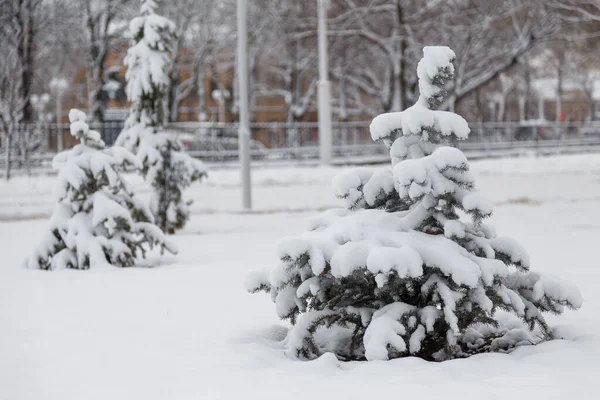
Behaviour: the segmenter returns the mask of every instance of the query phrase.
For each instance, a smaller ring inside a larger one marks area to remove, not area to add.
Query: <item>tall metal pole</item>
[[[63,143],[62,120],[62,104],[63,96],[68,86],[67,82],[64,78],[56,77],[51,80],[49,84],[50,88],[53,92],[55,98],[56,106],[56,123],[57,145],[57,151],[60,152],[63,150]]]
[[[318,103],[319,134],[320,156],[321,164],[331,164],[332,142],[330,84],[328,77],[328,61],[327,38],[327,11],[329,4],[328,0],[318,0],[318,39],[319,61]]]
[[[237,0],[237,7],[238,49],[237,53],[238,75],[239,113],[239,129],[238,134],[239,156],[241,171],[243,207],[248,210],[252,209],[251,192],[250,153],[249,141],[250,137],[248,103],[248,70],[247,47],[247,0]]]
[[[63,149],[63,142],[62,119],[62,91],[57,93],[56,102],[56,121],[57,143],[57,151],[62,153]]]

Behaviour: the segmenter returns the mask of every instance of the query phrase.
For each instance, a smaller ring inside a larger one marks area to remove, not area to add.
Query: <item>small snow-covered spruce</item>
[[[131,110],[124,129],[117,140],[117,144],[126,148],[138,156],[142,164],[141,172],[152,185],[155,193],[151,201],[151,208],[156,223],[164,233],[172,233],[183,227],[189,218],[189,202],[183,199],[182,190],[206,176],[206,170],[202,162],[191,157],[183,151],[177,141],[159,131],[164,122],[164,100],[169,81],[168,72],[171,61],[171,49],[175,33],[175,27],[172,21],[156,14],[158,0],[141,0],[140,15],[129,22],[133,41],[127,53],[124,63],[128,69],[126,75],[127,84],[126,93],[131,105]]]
[[[566,308],[578,309],[583,302],[578,289],[555,278],[529,271],[529,259],[524,249],[512,240],[497,236],[493,228],[482,221],[492,213],[491,204],[476,192],[467,160],[461,151],[447,145],[468,137],[469,128],[463,117],[435,109],[444,102],[444,85],[454,76],[453,51],[447,47],[424,47],[424,56],[417,66],[420,96],[416,104],[402,112],[383,114],[373,120],[370,128],[373,140],[384,142],[389,149],[393,165],[374,173],[361,169],[345,172],[334,179],[335,194],[346,201],[348,209],[329,210],[315,219],[311,230],[299,236],[283,239],[278,246],[279,264],[248,274],[246,285],[247,291],[269,291],[279,317],[291,321],[293,326],[286,340],[287,352],[310,360],[328,351],[345,360],[373,360],[412,356],[439,361],[487,351],[508,351],[517,346],[552,338],[552,332],[541,313],[548,312],[559,314]]]
[[[71,134],[81,142],[73,148],[58,154],[53,161],[53,168],[58,170],[58,182],[54,192],[58,203],[51,218],[49,231],[27,261],[27,267],[46,270],[63,268],[86,269],[102,263],[123,267],[134,265],[138,256],[144,257],[147,250],[157,246],[172,253],[178,252],[175,247],[154,224],[150,210],[136,197],[119,172],[125,168],[140,168],[139,159],[122,147],[105,148],[98,132],[89,129],[84,112],[72,108],[69,114]]]

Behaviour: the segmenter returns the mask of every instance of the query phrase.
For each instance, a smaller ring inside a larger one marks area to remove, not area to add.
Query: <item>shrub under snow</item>
[[[417,66],[420,96],[416,104],[402,112],[383,114],[374,119],[370,127],[372,138],[385,144],[389,149],[393,165],[375,173],[360,169],[348,171],[336,177],[333,183],[337,196],[345,200],[348,208],[328,211],[315,219],[309,232],[282,240],[278,246],[279,264],[249,274],[246,284],[248,291],[269,291],[279,317],[294,324],[285,342],[290,354],[310,359],[329,351],[346,360],[379,360],[413,355],[429,360],[443,360],[488,351],[507,351],[517,346],[552,338],[552,332],[541,314],[548,312],[559,314],[566,308],[578,309],[583,302],[578,289],[555,278],[531,271],[529,257],[523,248],[511,239],[497,236],[495,230],[482,221],[492,213],[492,204],[475,191],[467,160],[461,151],[447,145],[466,138],[470,131],[465,119],[453,113],[436,110],[443,102],[446,94],[444,86],[453,76],[454,52],[447,47],[424,47],[424,56]]]
[[[71,134],[81,142],[73,148],[58,154],[53,161],[53,168],[59,169],[58,182],[54,193],[58,203],[51,218],[49,230],[27,261],[29,268],[48,269],[70,268],[87,269],[99,264],[110,264],[122,267],[133,266],[138,256],[142,256],[155,245],[174,253],[178,250],[169,242],[159,228],[154,225],[152,214],[142,201],[135,197],[130,187],[119,172],[126,167],[141,168],[138,159],[122,147],[105,148],[98,132],[89,129],[84,112],[72,109],[69,114]]]

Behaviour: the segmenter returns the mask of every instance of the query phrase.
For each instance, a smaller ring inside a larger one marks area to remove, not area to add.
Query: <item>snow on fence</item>
[[[542,121],[470,123],[471,133],[466,141],[459,142],[458,146],[469,158],[500,157],[535,153],[540,154],[573,153],[600,151],[600,121],[588,122],[568,122],[560,123]],[[307,122],[287,123],[271,123],[252,123],[251,155],[254,162],[266,163],[286,161],[295,162],[318,163],[319,152],[318,143],[318,123]],[[168,134],[178,138],[189,153],[210,163],[236,164],[238,155],[237,124],[184,122],[170,124],[166,129]],[[38,124],[21,127],[19,137],[11,143],[11,169],[35,172],[49,171],[52,158],[58,149],[59,137],[62,133],[64,149],[72,146],[67,124]],[[389,157],[384,145],[372,142],[369,130],[370,121],[338,122],[333,124],[333,162],[338,164],[353,163],[372,163],[388,161]],[[99,130],[108,146],[113,143],[124,125],[120,120],[102,123],[91,124],[92,129]],[[5,169],[5,143],[0,142],[0,168]],[[35,145],[24,146],[22,141],[35,139]]]

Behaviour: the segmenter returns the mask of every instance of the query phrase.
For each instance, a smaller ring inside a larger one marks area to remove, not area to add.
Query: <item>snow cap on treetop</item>
[[[85,113],[77,109],[71,109],[69,112],[69,121],[72,123],[79,121],[85,122],[87,118]]]
[[[454,77],[454,67],[452,63],[455,57],[454,52],[447,46],[428,46],[423,49],[424,56],[418,64],[417,69],[420,95],[418,101],[412,106],[401,112],[393,112],[381,114],[374,118],[370,126],[371,137],[375,141],[383,141],[388,147],[392,147],[393,157],[399,160],[403,159],[412,151],[416,150],[412,143],[397,139],[402,136],[416,136],[413,141],[426,142],[437,144],[448,141],[466,139],[470,131],[466,120],[459,115],[449,112],[436,110],[444,101],[447,93],[443,86]]]
[[[420,95],[419,102],[424,106],[431,109],[435,109],[443,102],[446,92],[444,88],[445,83],[453,78],[454,72],[454,67],[452,63],[455,58],[455,54],[448,46],[427,46],[422,49],[424,55],[417,65],[417,74],[419,81],[419,85]]]
[[[152,15],[150,14],[155,14],[155,10],[158,8],[158,4],[159,0],[142,0],[140,8],[140,14],[143,16]]]
[[[71,109],[69,112],[69,119],[71,123],[70,127],[70,131],[71,135],[78,139],[84,144],[102,148],[104,145],[100,135],[97,131],[91,130],[86,122],[87,117],[85,113],[77,109]]]

